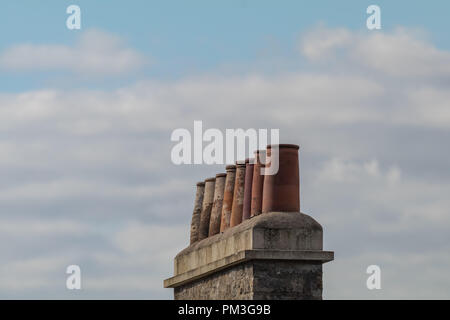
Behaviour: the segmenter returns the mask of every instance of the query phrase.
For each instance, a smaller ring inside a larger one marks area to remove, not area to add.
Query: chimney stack
[[[216,299],[220,300],[241,299],[265,300],[302,299],[322,299],[322,264],[334,260],[334,251],[323,251],[323,227],[310,216],[300,212],[298,145],[281,144],[267,146],[267,150],[257,151],[254,163],[250,159],[226,167],[226,173],[217,174],[215,178],[206,179],[204,183],[198,183],[191,224],[191,245],[177,254],[174,260],[174,276],[164,281],[165,288],[174,288],[174,297],[178,300]],[[266,174],[261,174],[261,167]]]

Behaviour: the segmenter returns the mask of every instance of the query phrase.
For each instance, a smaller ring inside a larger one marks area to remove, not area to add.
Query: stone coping
[[[179,257],[209,246],[214,243],[231,237],[246,230],[259,228],[268,229],[287,229],[285,228],[294,229],[308,229],[322,232],[322,226],[309,215],[299,212],[270,212],[254,216],[244,221],[236,226],[229,228],[223,232],[206,238],[192,244],[178,253],[175,258]]]
[[[321,251],[323,249],[322,244],[322,227],[311,217],[305,214],[298,212],[273,212],[262,214],[251,218],[234,227],[230,228],[219,234],[206,238],[191,245],[177,254],[174,260],[174,276],[179,275],[233,255],[239,252],[247,250],[256,250],[260,249],[267,250]]]
[[[244,250],[207,264],[186,272],[164,280],[164,288],[174,288],[196,280],[229,267],[252,260],[279,260],[302,261],[313,263],[325,263],[334,260],[334,252],[330,251],[314,250],[278,250],[254,249],[252,250]]]

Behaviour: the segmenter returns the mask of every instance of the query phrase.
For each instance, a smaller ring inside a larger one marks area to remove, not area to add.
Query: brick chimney
[[[322,264],[334,260],[334,251],[323,251],[323,233],[322,226],[310,216],[300,212],[300,194],[298,153],[299,147],[295,145],[282,144],[268,146],[267,150],[257,151],[254,165],[250,166],[242,161],[233,166],[227,166],[227,173],[205,180],[205,185],[198,184],[191,227],[191,245],[176,255],[174,263],[174,276],[164,281],[164,288],[174,288],[174,299],[221,299],[225,300],[238,299],[322,299]],[[267,174],[275,163],[279,167],[275,175],[261,175],[261,168]],[[246,169],[253,170],[252,174],[246,174]],[[250,179],[252,180],[250,193],[249,189]],[[200,201],[202,205],[201,211],[199,207]]]

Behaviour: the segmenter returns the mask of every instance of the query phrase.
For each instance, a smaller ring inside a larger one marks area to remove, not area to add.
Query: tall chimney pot
[[[198,182],[197,184],[194,205],[193,213],[191,222],[190,241],[190,245],[199,240],[198,239],[199,235],[200,219],[204,194],[205,184],[204,182]]]
[[[213,204],[214,199],[215,183],[215,177],[205,179],[205,188],[203,201],[202,206],[202,210],[200,220],[199,237],[199,241],[208,237],[209,230],[210,216]]]
[[[263,185],[265,176],[261,173],[261,169],[264,161],[265,164],[266,150],[259,150],[255,152],[255,163],[253,167],[252,187],[251,206],[250,214],[252,217],[261,214],[262,210]]]
[[[223,201],[224,192],[226,177],[227,173],[220,173],[216,175],[215,186],[213,205],[211,212],[209,230],[209,236],[211,236],[219,233],[220,231],[221,216]]]
[[[291,144],[281,144],[277,145],[271,145],[267,146],[267,156],[269,161],[266,166],[266,171],[272,164],[270,163],[273,150],[273,148],[278,147],[278,172],[273,175],[265,175],[264,180],[263,192],[262,211],[264,213],[275,211],[298,212],[300,211],[300,195],[299,172],[299,162],[298,154],[299,146]],[[275,156],[273,161],[276,161]]]
[[[230,222],[230,227],[236,226],[242,222],[243,205],[244,199],[244,193],[245,171],[245,162],[236,162],[236,171],[234,191],[233,197],[232,212]]]
[[[252,188],[253,179],[254,165],[254,159],[246,159],[245,163],[246,163],[244,190],[243,216],[242,220],[250,219],[251,211]]]
[[[220,233],[224,231],[230,227],[230,222],[232,210],[233,198],[236,170],[236,165],[227,165],[226,168],[227,176],[226,176],[224,193],[222,209],[220,229]]]

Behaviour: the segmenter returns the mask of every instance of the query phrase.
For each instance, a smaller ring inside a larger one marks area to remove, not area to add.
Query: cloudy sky
[[[158,5],[145,1],[76,1],[81,8],[81,30],[66,29],[68,1],[46,1],[45,5],[32,1],[4,1],[0,15],[0,298],[111,298],[172,299],[172,290],[162,288],[162,281],[173,274],[173,256],[187,245],[196,182],[224,170],[221,166],[171,164],[171,132],[178,128],[193,129],[193,120],[202,120],[204,128],[254,128],[279,129],[281,142],[300,144],[301,209],[324,225],[324,248],[335,251],[335,261],[324,266],[324,297],[330,299],[363,298],[450,298],[450,147],[450,41],[448,37],[450,4],[446,1],[412,3],[408,1],[379,1],[383,29],[369,32],[366,27],[366,9],[373,1],[319,1],[310,6],[296,1],[227,1],[220,4],[207,1],[168,1]],[[70,291],[65,288],[67,266],[73,264],[81,266],[83,289]],[[375,263],[382,270],[382,290],[366,289],[366,268]]]

